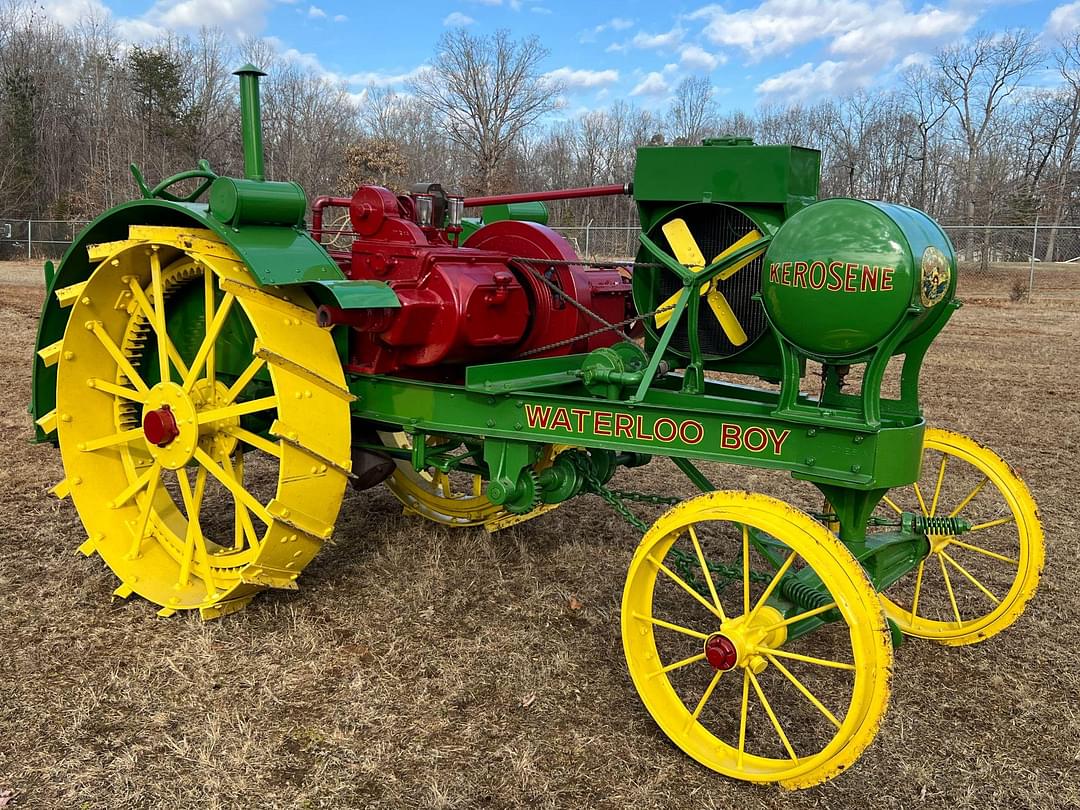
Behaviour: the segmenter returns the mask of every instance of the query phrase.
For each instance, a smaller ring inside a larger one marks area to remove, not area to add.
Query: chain
[[[638,262],[631,260],[600,261],[580,259],[574,260],[567,260],[547,259],[532,257],[510,257],[510,261],[526,264],[534,264],[560,266],[577,266],[601,269],[617,269],[624,268],[647,269],[665,269],[665,265],[655,262]]]
[[[530,263],[525,263],[535,276],[559,297],[571,304],[574,308],[599,322],[605,325],[603,331],[614,330],[625,340],[631,340],[627,334],[587,307],[563,290],[556,284],[545,276],[544,273]],[[582,336],[576,336],[575,340],[580,340]]]
[[[586,490],[600,497],[631,526],[644,534],[649,526],[626,506],[626,501],[658,505],[670,506],[679,503],[681,499],[625,490],[608,489],[593,473],[588,458],[576,455],[571,457],[585,482]],[[672,566],[689,586],[706,598],[711,598],[706,584],[699,581],[695,572],[700,572],[700,564],[696,556],[677,549],[672,549],[667,553]],[[707,560],[707,567],[713,578],[721,580],[716,590],[721,591],[733,582],[743,580],[743,571],[740,565],[729,566]],[[751,570],[749,579],[760,584],[768,584],[772,579],[772,575]]]

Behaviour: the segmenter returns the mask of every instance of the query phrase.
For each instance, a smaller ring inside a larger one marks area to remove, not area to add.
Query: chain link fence
[[[1080,298],[1080,225],[1037,225],[1010,226],[1002,225],[980,226],[949,225],[943,226],[957,251],[959,270],[959,295],[968,298],[1003,298],[1017,300],[1036,298]],[[83,220],[0,220],[0,260],[29,262],[60,257],[87,221]],[[579,254],[589,259],[630,260],[638,253],[638,227],[588,224],[580,226],[554,228],[571,242]]]

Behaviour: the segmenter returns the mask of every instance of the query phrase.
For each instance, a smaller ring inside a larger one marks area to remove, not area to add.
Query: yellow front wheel
[[[720,490],[693,498],[669,510],[647,531],[631,563],[622,601],[622,637],[630,674],[647,709],[666,734],[692,758],[729,777],[755,782],[778,782],[788,788],[806,787],[827,780],[851,764],[875,735],[887,703],[892,654],[887,625],[875,593],[860,566],[836,537],[806,514],[766,495]],[[823,618],[833,620],[805,634],[797,633]]]
[[[879,514],[895,516],[905,510],[931,517],[959,517],[967,520],[972,529],[959,535],[930,535],[931,551],[914,572],[880,595],[887,614],[904,633],[954,646],[975,643],[1002,631],[1017,619],[1036,590],[1044,560],[1044,538],[1036,506],[1025,485],[999,456],[971,439],[949,431],[930,428],[924,438],[923,478],[909,487],[893,490],[883,499]]]
[[[235,610],[265,587],[293,588],[302,569],[332,532],[349,472],[350,396],[330,334],[317,326],[312,302],[301,290],[259,287],[239,257],[211,232],[180,228],[132,226],[128,240],[91,247],[97,266],[87,283],[57,294],[72,307],[66,333],[55,354],[58,367],[55,422],[66,475],[56,494],[71,494],[89,536],[81,550],[99,554],[120,579],[119,596],[136,593],[160,606],[164,614],[196,608],[208,619]]]

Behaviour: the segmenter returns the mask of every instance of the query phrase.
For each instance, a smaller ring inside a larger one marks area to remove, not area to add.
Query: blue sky
[[[45,0],[45,8],[59,21],[69,23],[88,7],[113,18],[121,35],[135,41],[165,30],[194,31],[201,25],[218,25],[234,36],[254,35],[272,38],[281,52],[294,60],[348,83],[355,94],[368,85],[399,87],[418,68],[430,62],[437,39],[446,28],[463,25],[480,34],[506,27],[516,36],[538,35],[550,52],[544,69],[566,86],[564,115],[603,107],[620,98],[654,110],[665,106],[673,87],[686,75],[709,75],[722,109],[749,108],[759,103],[812,100],[857,89],[887,87],[905,65],[926,60],[937,47],[979,32],[1023,25],[1051,40],[1060,32],[1080,26],[1080,3],[943,0],[933,4],[900,0],[725,0],[721,2],[622,0],[477,0],[382,2],[320,0]]]

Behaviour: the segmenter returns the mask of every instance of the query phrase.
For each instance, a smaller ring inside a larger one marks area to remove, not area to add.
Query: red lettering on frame
[[[720,444],[722,449],[733,450],[740,449],[742,442],[741,429],[739,425],[727,423],[723,423],[721,430],[721,440]]]
[[[549,420],[551,416],[552,406],[541,406],[526,404],[525,408],[526,422],[529,428],[548,429]]]
[[[629,414],[624,414],[620,413],[615,415],[614,428],[614,436],[618,437],[621,435],[627,438],[633,438],[634,417]]]
[[[764,429],[754,426],[746,429],[743,434],[743,445],[752,452],[761,452],[768,444],[768,438]],[[750,439],[753,436],[759,437],[760,441]]]
[[[612,420],[613,414],[610,412],[598,411],[593,414],[593,431],[596,435],[603,436],[611,436]]]
[[[695,445],[701,442],[704,437],[704,430],[702,424],[694,420],[687,420],[680,425],[679,436],[682,442],[688,445]],[[692,439],[688,434],[688,428],[694,428],[695,433]]]
[[[650,441],[654,438],[652,434],[645,432],[643,422],[644,416],[639,414],[636,418],[636,437],[640,440]]]
[[[774,428],[768,428],[768,432],[772,445],[774,454],[779,455],[781,454],[783,445],[784,443],[791,433],[790,429],[786,429],[779,433],[778,435]]]
[[[585,433],[585,420],[590,412],[583,409],[571,409],[569,412],[577,417],[577,433]]]
[[[679,432],[678,426],[672,419],[665,417],[660,417],[655,422],[653,428],[656,439],[665,442],[672,442]],[[667,435],[662,434],[662,426],[667,431]]]
[[[564,429],[568,432],[573,432],[573,430],[567,409],[564,407],[560,407],[555,410],[554,418],[552,420],[550,428],[553,430],[560,427]]]

